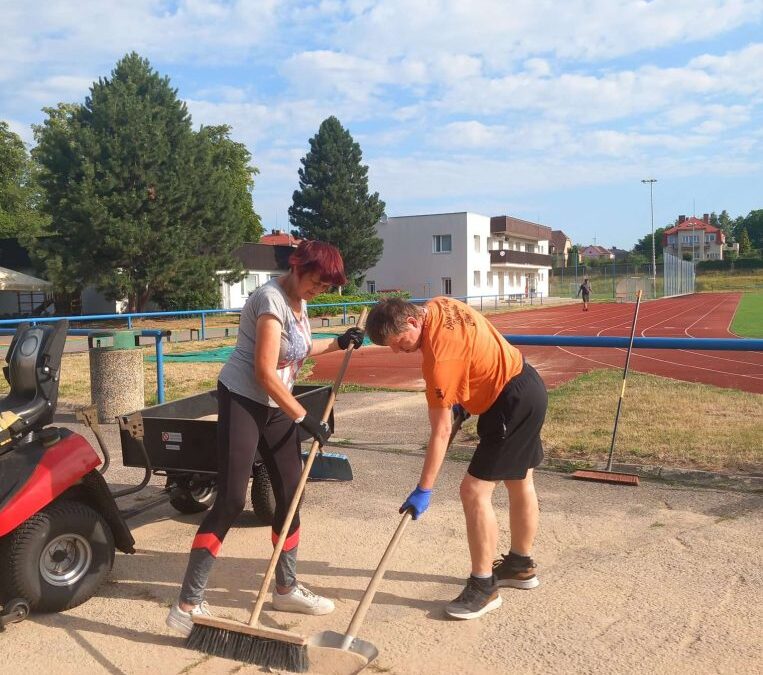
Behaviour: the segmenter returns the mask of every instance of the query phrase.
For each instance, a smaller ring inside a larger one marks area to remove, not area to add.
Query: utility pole
[[[655,251],[654,228],[653,203],[653,184],[658,180],[651,178],[649,179],[642,179],[641,182],[645,184],[649,184],[650,190],[650,200],[651,222],[652,248],[652,273],[653,299],[656,299],[656,255]]]

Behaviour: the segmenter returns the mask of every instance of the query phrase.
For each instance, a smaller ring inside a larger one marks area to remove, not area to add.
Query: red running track
[[[697,382],[763,394],[763,353],[757,352],[633,349],[629,368],[636,371],[692,382]],[[736,337],[729,328],[741,296],[737,293],[698,294],[643,303],[640,307],[636,335],[647,337],[687,337],[720,338]],[[629,336],[635,304],[595,303],[588,312],[582,312],[580,304],[493,315],[489,318],[503,334],[549,335]],[[421,353],[395,355],[386,347],[364,347],[351,358],[345,381],[364,385],[416,390],[425,388],[420,369]],[[613,348],[525,347],[520,349],[541,374],[550,388],[586,372],[603,367],[623,368],[626,350]],[[317,358],[312,379],[333,380],[342,357],[340,352]]]

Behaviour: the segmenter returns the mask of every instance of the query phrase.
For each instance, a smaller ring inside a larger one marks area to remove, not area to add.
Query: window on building
[[[475,270],[473,274],[473,283],[476,288],[480,288],[480,271],[476,270]]]
[[[367,286],[367,289],[368,293],[374,293],[376,292],[375,285],[375,281],[368,281],[366,282]]]
[[[268,279],[271,280],[279,277],[283,275],[277,273],[275,274],[270,274],[268,275]]]
[[[452,250],[452,238],[450,234],[446,235],[433,235],[433,253],[450,253]]]
[[[442,289],[443,295],[449,296],[452,295],[452,285],[451,278],[442,278]]]
[[[489,271],[488,270],[486,280],[486,284],[489,288],[493,286],[493,273]]]
[[[259,274],[248,274],[241,282],[241,294],[247,296],[256,290],[260,285]]]
[[[480,236],[478,235],[474,235],[474,251],[478,253],[480,252]]]

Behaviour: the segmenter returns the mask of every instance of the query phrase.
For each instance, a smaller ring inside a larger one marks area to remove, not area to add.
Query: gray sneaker
[[[212,616],[206,601],[202,601],[202,603],[193,607],[191,610],[187,611],[180,609],[179,604],[175,603],[170,610],[165,622],[167,626],[177,631],[185,637],[189,636],[193,627],[193,621],[192,617],[199,615]]]
[[[494,583],[482,583],[471,575],[467,580],[465,588],[457,598],[446,606],[445,611],[449,616],[458,619],[475,619],[492,610],[501,606],[502,599],[498,592],[498,586]]]

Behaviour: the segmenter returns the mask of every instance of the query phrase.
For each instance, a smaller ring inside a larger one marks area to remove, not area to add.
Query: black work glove
[[[326,443],[332,434],[332,432],[327,422],[322,421],[311,415],[307,414],[302,421],[298,423],[302,428],[315,438],[319,443],[321,447]]]
[[[345,350],[353,343],[354,349],[358,349],[363,345],[364,331],[357,327],[352,327],[343,334],[337,337],[337,342],[340,349]]]

